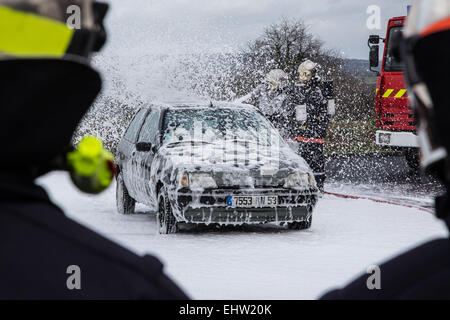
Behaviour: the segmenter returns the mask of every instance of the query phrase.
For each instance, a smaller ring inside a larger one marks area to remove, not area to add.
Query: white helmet
[[[309,81],[312,78],[313,74],[313,69],[314,71],[317,67],[318,66],[317,63],[315,63],[309,60],[305,60],[302,64],[301,63],[298,69],[299,77],[299,81],[303,83],[305,83]]]
[[[449,18],[450,10],[450,2],[447,0],[429,0],[425,1],[415,0],[413,4],[412,9],[407,21],[404,31],[404,35],[406,38],[411,37],[418,34],[424,33],[429,33],[434,30],[431,27],[436,24],[440,21],[444,21]]]
[[[283,88],[286,84],[288,80],[288,75],[283,70],[279,69],[272,69],[266,76],[266,82],[270,84],[270,88],[272,89]]]

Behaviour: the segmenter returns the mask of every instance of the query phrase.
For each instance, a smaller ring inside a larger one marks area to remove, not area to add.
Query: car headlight
[[[315,185],[315,180],[313,174],[305,173],[298,172],[296,173],[291,174],[285,179],[284,188],[289,188],[293,189],[298,188],[307,188]]]
[[[183,173],[180,179],[180,184],[182,187],[189,188],[192,190],[204,189],[213,188],[217,188],[217,184],[211,174],[207,173]]]

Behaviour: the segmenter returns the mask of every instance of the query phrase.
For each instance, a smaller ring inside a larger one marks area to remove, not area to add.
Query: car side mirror
[[[370,53],[369,57],[370,65],[371,68],[375,68],[378,67],[379,63],[379,45],[372,45],[370,48]]]
[[[136,150],[139,152],[150,152],[152,149],[152,144],[148,142],[138,142],[136,145]]]
[[[379,44],[380,40],[380,36],[378,35],[370,35],[369,38],[368,42],[370,43],[368,44]]]
[[[379,45],[380,41],[382,38],[378,35],[370,35],[367,44],[370,49],[369,59],[369,63],[370,65],[369,70],[378,74],[379,76],[379,72],[376,70],[372,70],[372,68],[377,68],[379,65]]]

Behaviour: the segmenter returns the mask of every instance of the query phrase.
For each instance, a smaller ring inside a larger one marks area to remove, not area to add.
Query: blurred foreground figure
[[[163,272],[163,266],[156,258],[149,256],[140,257],[67,218],[59,208],[51,202],[45,191],[34,183],[35,178],[55,169],[68,170],[75,185],[84,192],[99,193],[109,186],[114,174],[113,157],[96,137],[84,137],[75,149],[70,146],[71,138],[78,123],[95,99],[101,88],[101,77],[89,64],[91,53],[101,50],[106,38],[102,22],[108,8],[106,4],[85,0],[71,1],[59,0],[0,0],[0,137],[2,144],[0,166],[0,299],[185,299],[185,295]],[[80,17],[72,16],[66,12],[80,13]],[[68,27],[69,21],[75,24],[75,30]],[[80,26],[76,27],[78,18]]]
[[[422,170],[437,177],[446,187],[446,194],[436,199],[436,215],[450,227],[450,200],[449,196],[450,172],[450,135],[448,123],[450,119],[450,97],[447,92],[450,85],[450,1],[446,0],[414,1],[402,39],[398,39],[399,45],[397,50],[406,67],[405,74],[413,104],[418,120],[418,133],[420,141],[421,163]],[[405,253],[385,263],[380,266],[380,289],[369,289],[367,284],[370,274],[365,274],[341,290],[333,291],[325,295],[322,299],[450,299],[450,238],[434,240]]]

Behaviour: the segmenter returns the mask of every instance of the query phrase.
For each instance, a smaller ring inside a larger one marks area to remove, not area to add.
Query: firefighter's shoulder
[[[156,258],[149,255],[142,257],[79,224],[65,216],[62,211],[46,199],[40,187],[28,191],[30,201],[20,201],[0,204],[0,243],[8,243],[8,246],[0,246],[0,254],[3,260],[0,276],[0,298],[41,299],[185,299],[186,295],[164,274],[162,263]],[[71,288],[70,283],[76,274],[81,288]],[[34,261],[31,268],[29,261]]]
[[[355,299],[450,299],[450,239],[444,238],[430,241],[413,249],[378,266],[370,266],[366,272],[343,288],[331,291],[325,294],[321,299],[330,300]]]

